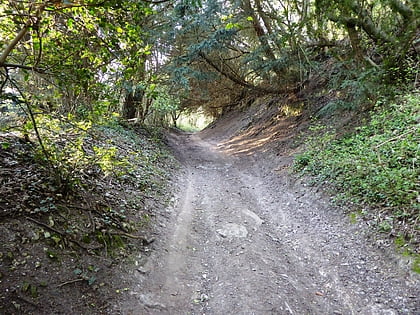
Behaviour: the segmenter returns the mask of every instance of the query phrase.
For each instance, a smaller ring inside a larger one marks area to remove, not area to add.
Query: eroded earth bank
[[[139,258],[137,266],[125,275],[132,284],[129,295],[115,306],[115,312],[123,314],[420,314],[419,276],[411,272],[408,263],[383,241],[374,237],[364,222],[350,222],[348,215],[330,205],[325,198],[299,181],[292,181],[281,165],[289,163],[288,157],[277,156],[275,164],[267,153],[254,154],[202,134],[189,134],[174,132],[169,135],[170,146],[181,163],[175,198],[159,219],[161,235],[154,244],[155,249],[147,259]]]

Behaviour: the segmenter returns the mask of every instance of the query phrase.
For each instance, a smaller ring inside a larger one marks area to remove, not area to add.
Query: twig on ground
[[[380,147],[385,144],[399,139],[406,135],[407,135],[419,128],[419,125],[416,125],[411,128],[407,129],[409,130],[399,135],[389,139],[375,146],[375,149]]]
[[[62,237],[79,246],[79,247],[88,251],[102,248],[102,246],[98,246],[91,248],[85,246],[78,241],[69,237],[64,233],[42,222],[36,220],[30,217],[24,217],[28,220],[46,228],[55,233],[62,236]]]
[[[111,232],[112,235],[124,236],[130,238],[135,239],[139,239],[144,241],[148,241],[147,240],[144,236],[140,236],[134,235],[128,233],[122,232]]]
[[[58,287],[62,287],[66,285],[78,282],[80,282],[86,280],[82,278],[78,278],[76,279],[70,280],[62,283],[57,286]]]

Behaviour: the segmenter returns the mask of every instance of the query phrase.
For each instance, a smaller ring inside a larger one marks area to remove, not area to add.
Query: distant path
[[[322,199],[313,197],[305,187],[288,183],[282,177],[271,172],[264,173],[260,167],[264,163],[251,157],[232,157],[225,154],[217,146],[202,140],[199,135],[174,133],[170,137],[170,145],[183,165],[182,175],[177,184],[179,189],[173,206],[166,210],[167,222],[162,224],[162,231],[166,231],[156,250],[135,275],[136,287],[132,288],[131,298],[117,306],[122,314],[327,314],[420,314],[420,292],[419,277],[411,273],[403,261],[372,245],[374,241],[365,241],[364,229],[355,224],[351,224],[349,218],[328,207]]]

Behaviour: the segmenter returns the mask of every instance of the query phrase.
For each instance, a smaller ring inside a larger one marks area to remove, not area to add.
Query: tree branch
[[[4,64],[7,58],[11,52],[20,41],[26,34],[31,26],[34,24],[31,18],[29,18],[23,27],[16,36],[9,44],[5,49],[0,57],[0,66],[4,66]],[[40,17],[46,6],[46,4],[41,4],[37,10],[35,15],[35,19],[37,19]]]
[[[18,68],[33,71],[40,73],[45,73],[45,70],[40,68],[35,68],[37,67],[22,65],[18,64],[2,63],[4,64],[0,64],[1,67],[6,68]]]
[[[146,2],[152,4],[158,4],[168,2],[171,0],[154,0],[156,1],[150,0],[143,0],[141,1]]]
[[[403,16],[405,20],[410,20],[413,15],[413,11],[407,6],[405,4],[398,0],[389,0],[391,8],[396,12],[397,12]]]
[[[202,52],[199,53],[199,54],[201,58],[202,58],[214,69],[219,73],[221,74],[233,82],[241,86],[248,88],[252,88],[253,86],[248,83],[247,82],[232,75],[222,70],[220,66],[217,65],[211,60]]]
[[[202,58],[214,69],[219,73],[227,78],[233,82],[243,87],[267,93],[276,93],[276,94],[284,92],[286,92],[278,89],[270,88],[258,87],[251,84],[242,79],[222,70],[221,67],[216,64],[202,52],[200,52],[199,55]]]
[[[383,32],[376,27],[372,21],[370,17],[366,16],[364,13],[361,18],[355,18],[344,16],[334,16],[330,14],[327,18],[333,22],[342,24],[348,27],[360,26],[367,34],[371,38],[376,42],[380,41],[384,43],[391,42],[391,39]]]
[[[16,36],[9,44],[5,49],[0,57],[0,66],[3,66],[6,59],[11,52],[19,42],[26,34],[32,24],[31,20],[28,20],[23,27]]]

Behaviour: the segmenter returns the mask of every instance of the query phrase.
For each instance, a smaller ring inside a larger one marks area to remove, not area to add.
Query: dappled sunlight
[[[281,108],[281,110],[283,114],[289,117],[296,117],[302,114],[304,106],[304,103],[302,102],[297,105],[292,106],[290,105],[283,105]],[[278,117],[279,121],[281,118],[282,117]]]
[[[258,125],[249,129],[245,132],[219,144],[219,148],[228,155],[235,156],[251,155],[257,152],[266,152],[271,146],[271,144],[282,142],[291,139],[292,136],[291,131],[296,125],[290,121],[287,117],[277,116],[275,120],[267,123],[264,125]]]
[[[257,150],[261,149],[260,151],[264,152],[265,151],[264,147],[266,143],[270,142],[270,141],[273,137],[269,136],[261,139],[243,139],[243,137],[238,137],[241,139],[238,141],[234,141],[234,143],[233,144],[230,140],[224,148],[224,152],[228,153],[230,155],[249,155],[256,151]]]

